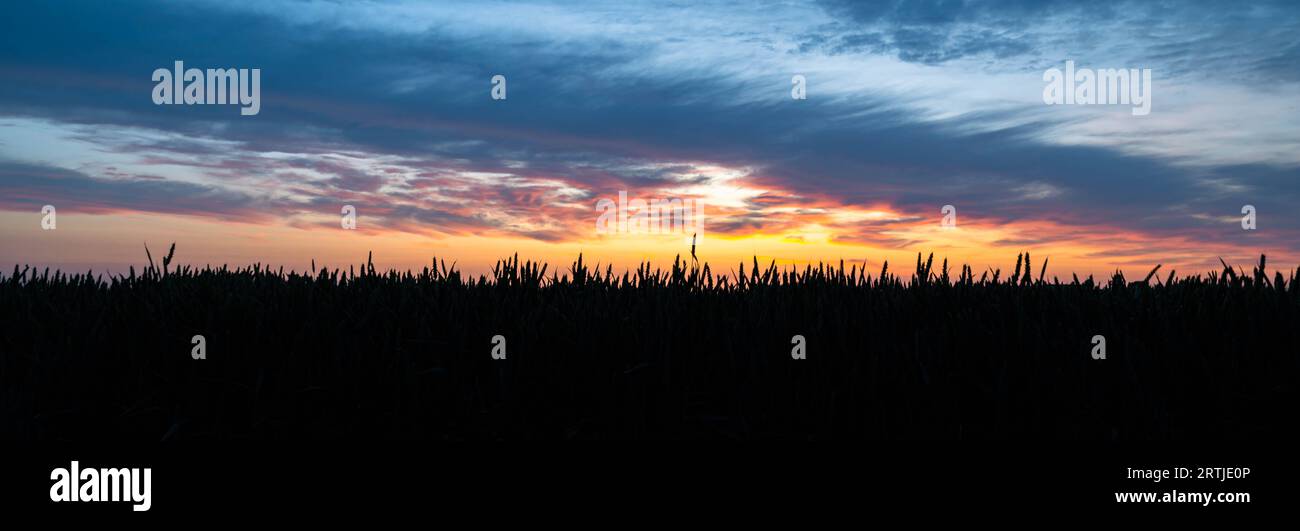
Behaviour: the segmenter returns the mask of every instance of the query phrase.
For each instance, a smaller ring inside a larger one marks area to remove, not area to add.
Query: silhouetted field
[[[1034,278],[1027,255],[1014,271],[973,273],[920,262],[909,278],[837,265],[790,271],[741,265],[722,278],[707,267],[678,262],[666,272],[645,267],[622,274],[577,263],[560,272],[515,258],[500,262],[491,278],[468,278],[442,263],[415,273],[325,270],[301,274],[258,267],[236,269],[153,268],[110,279],[19,269],[0,277],[0,372],[4,438],[38,440],[311,439],[818,438],[985,440],[1292,439],[1300,362],[1300,291],[1296,273],[1232,270],[1181,278],[1152,274],[1144,281]],[[205,335],[208,359],[191,359],[191,336]],[[500,334],[507,339],[507,360],[493,360],[491,337]],[[805,336],[808,359],[791,359],[791,336]],[[1106,336],[1107,360],[1091,358],[1093,335]]]

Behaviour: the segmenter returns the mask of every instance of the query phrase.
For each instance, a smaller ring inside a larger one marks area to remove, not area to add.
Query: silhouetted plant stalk
[[[0,279],[0,388],[5,390],[0,436],[13,439],[333,438],[791,437],[1156,439],[1270,437],[1287,441],[1295,396],[1300,346],[1300,271],[1267,271],[1264,256],[1251,274],[1221,261],[1222,270],[1182,277],[1156,266],[1134,283],[1118,271],[1108,278],[1046,278],[1046,264],[1021,253],[1014,268],[981,271],[919,254],[913,272],[894,273],[887,261],[869,271],[867,262],[781,266],[752,259],[722,271],[692,257],[659,269],[646,262],[617,272],[612,264],[591,264],[581,255],[564,269],[510,255],[479,276],[437,257],[417,271],[380,270],[370,255],[358,265],[295,271],[267,266],[174,266],[175,245],[158,264],[146,249],[147,268],[110,276],[18,266]],[[1092,359],[1089,340],[1099,333],[1107,338],[1108,358]],[[807,338],[807,359],[791,360],[791,338],[796,334]],[[509,358],[492,359],[490,337],[508,338]],[[191,337],[206,337],[206,359],[191,358]]]
[[[918,253],[914,273],[906,280],[889,272],[888,261],[883,262],[878,276],[867,275],[865,266],[821,263],[796,267],[778,267],[774,261],[762,267],[755,256],[747,273],[743,261],[733,275],[714,275],[708,262],[684,262],[678,254],[669,270],[656,269],[648,260],[620,277],[615,274],[612,265],[590,267],[581,254],[565,272],[553,271],[548,278],[549,263],[520,259],[517,254],[495,262],[491,277],[465,278],[453,263],[433,257],[432,264],[418,271],[376,270],[372,252],[358,269],[318,268],[313,259],[309,273],[271,269],[260,263],[233,269],[227,265],[198,268],[185,266],[169,271],[176,250],[173,243],[159,268],[145,246],[148,266],[139,276],[131,266],[127,275],[108,276],[56,271],[52,278],[48,268],[41,273],[26,265],[7,276],[0,272],[0,280],[10,285],[45,284],[69,284],[107,288],[167,280],[178,282],[221,275],[248,276],[293,281],[305,279],[343,284],[378,279],[389,281],[477,286],[526,287],[673,288],[731,291],[768,287],[812,285],[866,288],[901,287],[1011,286],[1034,287],[1043,285],[1093,287],[1100,286],[1091,275],[1082,281],[1076,274],[1069,283],[1045,280],[1047,260],[1042,263],[1037,280],[1032,278],[1030,253],[1018,254],[1013,275],[1001,280],[1001,269],[986,271],[976,280],[969,265],[963,265],[955,281],[951,278],[947,259],[943,260],[940,273],[933,272],[933,252],[926,257]],[[1159,287],[1210,285],[1237,288],[1266,288],[1294,292],[1300,267],[1285,276],[1278,270],[1271,279],[1266,271],[1266,255],[1262,255],[1251,276],[1240,272],[1221,260],[1223,270],[1178,278],[1172,269],[1163,281],[1155,276],[1163,264],[1157,264],[1141,281],[1129,282],[1117,269],[1105,286],[1119,290],[1131,286],[1150,286],[1154,277]]]

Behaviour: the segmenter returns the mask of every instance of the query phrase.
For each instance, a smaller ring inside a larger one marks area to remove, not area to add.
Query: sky
[[[1300,5],[1293,2],[582,2],[224,2],[24,2],[9,6],[0,28],[0,263],[117,273],[176,242],[177,263],[348,266],[373,253],[376,267],[420,268],[437,257],[475,274],[510,254],[565,266],[578,256],[624,269],[646,260],[665,266],[697,240],[697,255],[719,270],[752,258],[785,266],[844,261],[877,270],[887,259],[906,272],[919,252],[984,269],[1011,269],[1019,252],[1050,259],[1046,275],[1143,275],[1157,264],[1184,274],[1218,269],[1219,259],[1247,267],[1264,254],[1279,268],[1300,266]],[[177,60],[189,68],[259,69],[259,112],[245,116],[238,105],[155,105],[155,69],[171,69]],[[1045,71],[1077,68],[1151,70],[1150,114],[1134,115],[1131,105],[1047,105]],[[621,192],[631,199],[693,201],[704,213],[688,234],[600,228],[601,200],[617,201]],[[343,206],[355,209],[355,229],[343,228]],[[55,206],[55,227],[43,229],[45,205]],[[1244,206],[1254,207],[1254,229],[1243,228]],[[496,75],[504,76],[504,99],[493,98]],[[791,96],[801,75],[804,99]]]

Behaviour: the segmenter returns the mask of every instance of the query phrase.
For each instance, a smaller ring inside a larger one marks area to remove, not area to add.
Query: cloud
[[[713,3],[665,7],[631,3],[576,8],[559,4],[479,5],[281,3],[84,3],[69,6],[25,3],[0,24],[0,72],[15,82],[0,85],[0,119],[21,131],[0,134],[5,208],[29,208],[39,195],[90,209],[184,213],[250,221],[278,218],[303,227],[333,223],[340,203],[353,202],[381,228],[430,234],[485,234],[562,241],[588,236],[595,199],[629,190],[651,198],[682,190],[705,190],[728,202],[743,190],[741,206],[719,207],[709,229],[725,234],[783,233],[826,222],[837,240],[907,247],[917,235],[873,234],[888,222],[834,223],[826,212],[855,212],[887,206],[903,226],[935,216],[942,204],[956,204],[964,218],[991,224],[1035,221],[1103,234],[1120,230],[1154,239],[1193,234],[1207,245],[1239,241],[1243,236],[1225,221],[1248,203],[1258,206],[1270,232],[1254,237],[1263,245],[1300,252],[1300,220],[1278,215],[1300,198],[1296,156],[1295,98],[1269,84],[1295,82],[1297,8],[1281,2],[1229,7],[1197,3],[1169,13],[1136,2],[1084,7],[1064,2],[825,3],[748,12]],[[1176,79],[1212,72],[1238,93],[1226,99],[1198,84],[1181,85],[1147,122],[1117,121],[1121,110],[1048,109],[1038,103],[1038,72],[1069,57],[1105,65],[1149,64]],[[154,106],[149,72],[179,59],[194,67],[262,68],[264,105],[258,117],[241,117],[232,107]],[[68,152],[42,156],[16,147],[37,130]],[[1208,101],[1226,115],[1250,116],[1225,133],[1196,106]],[[789,99],[789,77],[796,72],[809,76],[809,100]],[[506,73],[509,97],[502,102],[488,98],[489,78]],[[160,28],[156,31],[118,31],[111,28]]]
[[[266,221],[273,217],[274,205],[245,195],[213,187],[181,182],[160,180],[150,177],[103,179],[92,178],[79,172],[56,168],[0,161],[0,186],[5,192],[0,198],[0,209],[38,212],[44,204],[51,204],[64,213],[98,214],[131,211],[200,216],[245,221]]]

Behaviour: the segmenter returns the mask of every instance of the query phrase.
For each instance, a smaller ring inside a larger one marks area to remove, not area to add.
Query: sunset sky
[[[419,268],[436,256],[476,274],[512,253],[565,266],[577,256],[626,268],[648,259],[662,265],[690,252],[689,235],[597,234],[598,200],[678,198],[703,201],[706,215],[697,254],[721,271],[753,256],[783,265],[843,261],[908,271],[918,251],[975,267],[1011,268],[1019,251],[1050,260],[1048,275],[1125,273],[1141,276],[1157,263],[1183,274],[1216,269],[1220,258],[1246,267],[1267,252],[1273,266],[1296,268],[1300,256],[1300,4],[1285,2],[1097,2],[741,3],[620,1],[607,3],[223,2],[25,2],[7,6],[0,29],[0,263],[115,272],[145,263],[144,244],[157,256],[173,241],[181,264],[266,263],[293,268],[361,263],[372,250],[378,267]],[[181,60],[187,68],[260,68],[260,113],[243,117],[236,105],[154,105],[152,72]],[[1152,69],[1151,114],[1134,117],[1128,105],[1045,105],[1043,73],[1068,61],[1084,68]],[[57,207],[57,229],[42,230],[42,205]],[[357,208],[357,230],[339,226],[344,204]],[[1243,204],[1257,208],[1257,230],[1242,230]],[[506,76],[507,99],[493,100],[491,78]],[[957,227],[941,228],[943,205],[956,206]],[[806,77],[807,98],[791,99],[794,75]]]

